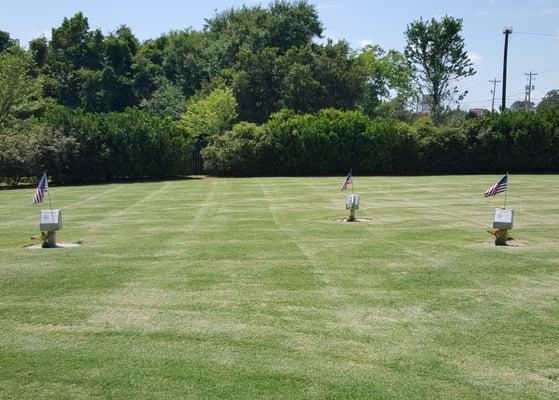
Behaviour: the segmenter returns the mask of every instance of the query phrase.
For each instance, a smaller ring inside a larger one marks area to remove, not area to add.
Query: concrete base
[[[46,240],[43,241],[42,247],[45,248],[55,248],[57,247],[56,242],[56,232],[54,231],[50,231],[48,232],[47,233]]]
[[[495,246],[507,246],[507,242],[513,240],[513,238],[508,235],[508,230],[504,229],[496,229],[495,231],[494,229],[495,242]]]
[[[26,247],[28,249],[36,250],[41,249],[71,249],[80,247],[80,244],[76,243],[62,243],[58,242],[60,243],[56,243],[54,247],[45,247],[41,244],[37,244]]]

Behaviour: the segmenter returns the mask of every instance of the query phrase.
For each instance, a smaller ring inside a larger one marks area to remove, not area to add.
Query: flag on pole
[[[35,193],[33,197],[33,204],[37,204],[42,202],[44,198],[45,194],[48,190],[48,184],[47,177],[46,173],[44,173],[39,183]]]
[[[508,174],[504,176],[499,180],[499,181],[490,187],[485,191],[484,196],[485,197],[495,196],[496,194],[501,193],[507,190],[508,182]]]
[[[351,184],[352,186],[353,182],[352,174],[350,171],[342,183],[341,190],[343,191],[347,190],[347,187]]]

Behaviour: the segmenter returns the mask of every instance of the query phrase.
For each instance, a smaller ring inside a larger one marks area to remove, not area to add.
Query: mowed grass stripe
[[[559,188],[556,176],[512,176],[508,203],[517,210],[514,234],[521,246],[501,249],[492,247],[488,233],[494,208],[502,205],[503,198],[483,199],[481,194],[498,176],[453,177],[355,177],[355,191],[362,195],[362,208],[357,215],[368,219],[354,224],[335,222],[344,214],[345,195],[338,190],[343,177],[215,179],[51,188],[66,216],[61,240],[83,240],[82,248],[70,251],[32,251],[22,247],[36,230],[38,208],[18,204],[24,191],[0,191],[0,204],[18,212],[3,212],[5,225],[14,228],[0,231],[0,277],[3,283],[0,304],[0,398],[422,398],[550,399],[558,397],[559,269],[557,199]]]

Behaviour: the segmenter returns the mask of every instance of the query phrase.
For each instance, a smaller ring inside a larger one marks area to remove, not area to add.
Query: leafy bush
[[[209,146],[202,151],[205,169],[211,174],[220,175],[248,176],[253,175],[259,175],[262,163],[258,159],[258,149],[260,138],[262,134],[262,129],[254,124],[243,122],[234,126],[231,130],[220,136],[215,137]]]
[[[548,108],[537,113],[520,112],[490,115],[450,125],[435,126],[429,120],[420,119],[412,125],[390,119],[376,118],[372,119],[359,112],[328,109],[312,114],[301,115],[289,110],[283,110],[275,114],[260,129],[253,125],[235,128],[220,140],[213,140],[203,154],[207,172],[221,175],[320,175],[344,173],[351,168],[358,174],[435,174],[501,172],[553,172],[559,170],[559,110]]]
[[[67,170],[66,180],[77,182],[118,179],[159,178],[189,173],[191,155],[195,142],[169,119],[152,116],[135,109],[130,109],[122,113],[86,113],[80,110],[72,110],[62,107],[55,107],[45,115],[45,121],[53,127],[60,130],[67,136],[75,138],[80,144],[79,153]]]
[[[37,177],[45,171],[57,182],[63,181],[64,175],[68,173],[68,169],[77,154],[79,145],[74,138],[68,137],[45,126],[32,121],[28,121],[0,134],[0,180],[12,186],[16,186],[25,177]]]

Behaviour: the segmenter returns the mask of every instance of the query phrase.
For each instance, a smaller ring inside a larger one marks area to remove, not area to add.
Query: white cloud
[[[373,41],[370,39],[362,39],[357,42],[359,48],[362,48],[371,45],[373,45]]]
[[[471,51],[469,53],[468,51],[468,56],[472,63],[477,64],[481,63],[483,61],[483,57],[478,53]]]

